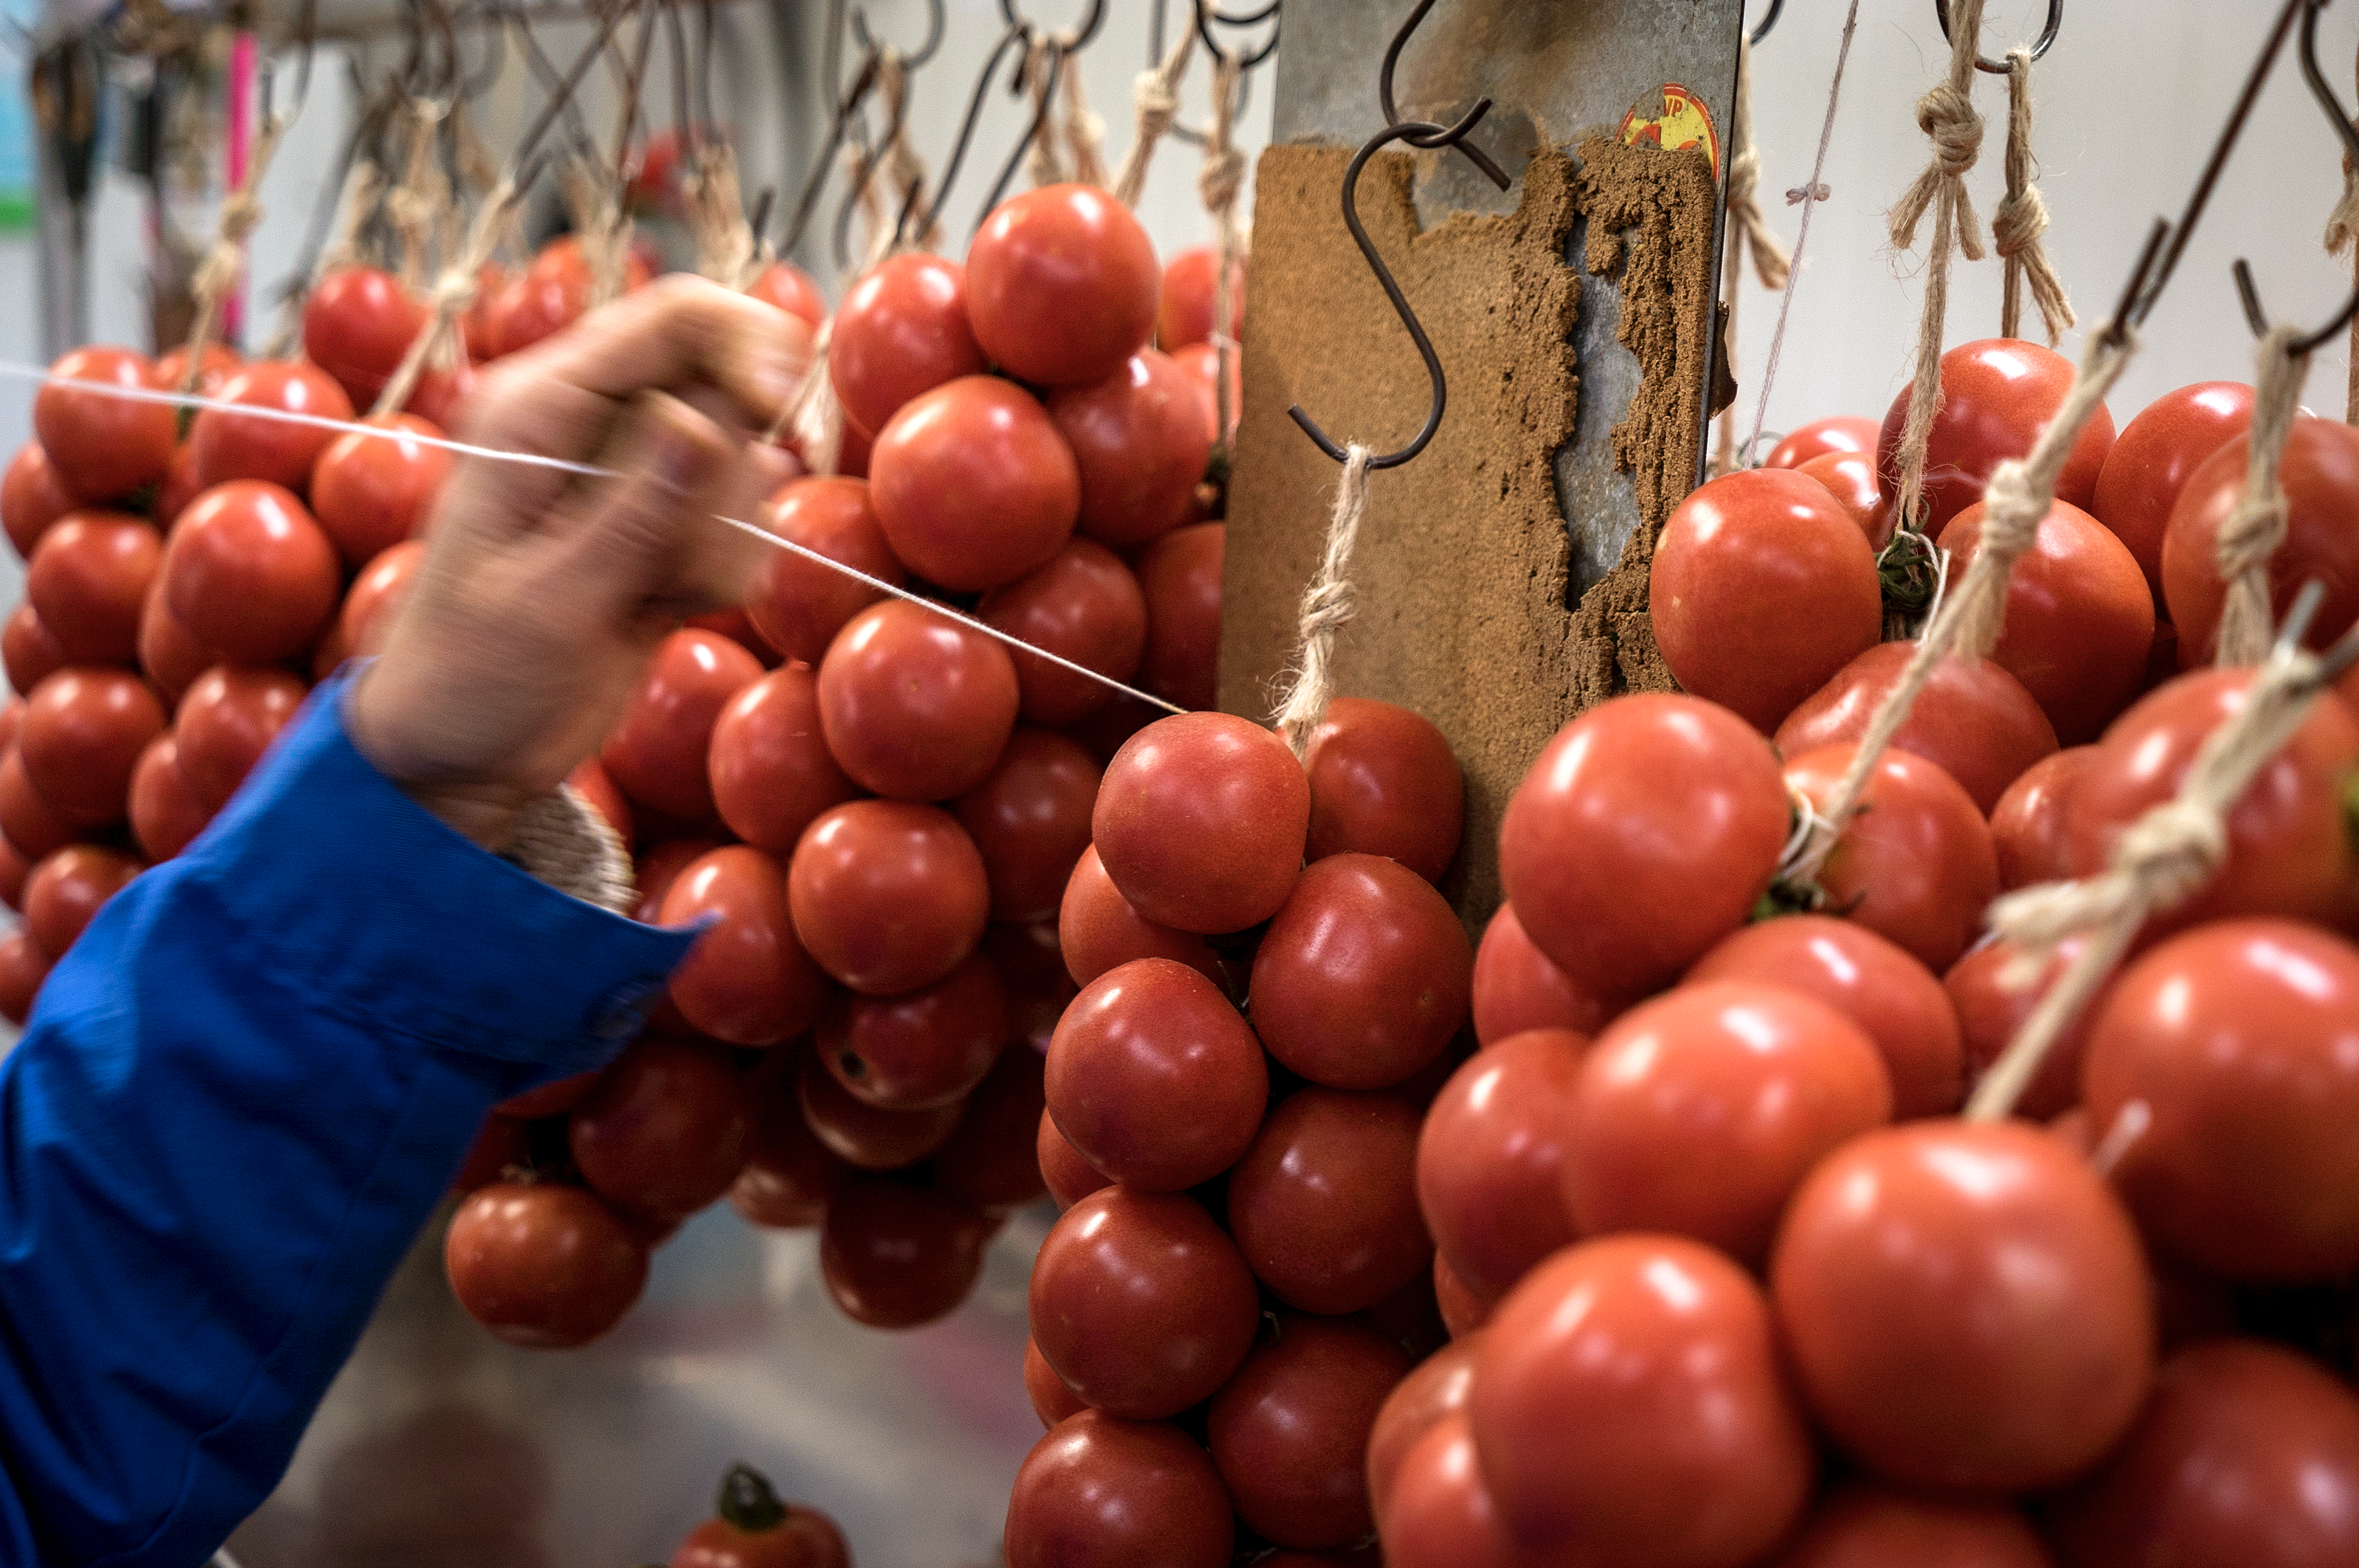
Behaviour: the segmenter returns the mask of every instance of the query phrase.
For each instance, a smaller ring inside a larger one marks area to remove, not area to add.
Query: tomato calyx
[[[766,1477],[744,1462],[736,1462],[726,1471],[719,1488],[715,1508],[717,1516],[736,1530],[750,1534],[761,1534],[778,1529],[788,1518],[788,1509]]]
[[[1896,528],[1891,539],[1875,558],[1887,625],[1887,637],[1896,625],[1910,633],[1930,615],[1930,609],[1939,595],[1946,564],[1944,553],[1915,522]],[[1919,521],[1926,509],[1920,504]]]

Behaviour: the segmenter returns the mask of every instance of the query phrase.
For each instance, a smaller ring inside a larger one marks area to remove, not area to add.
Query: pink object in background
[[[240,30],[233,40],[227,90],[226,166],[224,172],[224,194],[235,191],[245,179],[255,129],[255,91],[259,68],[257,38],[253,32]],[[223,303],[219,337],[233,347],[241,347],[245,280],[244,276]]]

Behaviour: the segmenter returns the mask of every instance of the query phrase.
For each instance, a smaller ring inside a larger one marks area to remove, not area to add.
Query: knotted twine
[[[197,310],[187,343],[187,363],[181,392],[194,393],[201,377],[203,349],[212,337],[223,304],[244,276],[246,243],[265,214],[257,195],[260,181],[288,121],[274,114],[260,125],[241,181],[224,197],[214,242],[196,271],[192,284]]]
[[[2263,335],[2256,355],[2256,405],[2248,437],[2248,463],[2245,485],[2215,539],[2215,560],[2226,590],[2217,631],[2217,662],[2224,668],[2257,664],[2268,654],[2273,619],[2269,563],[2288,531],[2288,499],[2280,480],[2280,464],[2310,356],[2292,354],[2291,345],[2299,329],[2282,325]]]
[[[1139,73],[1134,83],[1135,135],[1113,189],[1115,199],[1125,206],[1135,210],[1142,195],[1148,167],[1157,146],[1176,124],[1180,103],[1178,91],[1196,42],[1195,29],[1191,27],[1181,28],[1180,38],[1158,66]]]
[[[1894,515],[1900,528],[1916,529],[1930,425],[1940,403],[1940,367],[1945,325],[1951,252],[1953,246],[1971,261],[1984,258],[1977,220],[1963,180],[1978,159],[1984,125],[1971,102],[1984,0],[1960,0],[1951,14],[1952,50],[1948,76],[1926,93],[1917,105],[1917,121],[1931,140],[1934,157],[1889,215],[1889,234],[1897,250],[1912,248],[1919,222],[1930,209],[1933,224],[1914,378],[1898,456],[1898,485]]]
[[[429,243],[450,210],[451,190],[434,149],[440,123],[448,105],[423,97],[412,99],[409,105],[412,132],[402,181],[385,198],[385,207],[401,240],[400,278],[412,290],[424,289],[427,276]]]
[[[569,168],[565,182],[566,200],[577,243],[591,282],[587,305],[592,309],[618,298],[623,291],[632,223],[621,200],[618,183],[586,158],[577,158]]]
[[[1022,80],[1030,96],[1033,128],[1026,157],[1027,176],[1034,188],[1062,182],[1067,177],[1059,151],[1060,134],[1051,123],[1056,109],[1051,94],[1056,84],[1050,71],[1062,59],[1059,51],[1061,40],[1049,34],[1036,34],[1027,41]]]
[[[291,358],[300,340],[303,310],[309,296],[331,272],[366,264],[367,257],[359,240],[363,229],[379,207],[383,195],[383,177],[373,159],[356,156],[346,170],[328,236],[301,285],[290,285],[285,292],[278,324],[265,350],[266,359]]]
[[[714,139],[702,142],[682,183],[689,226],[695,241],[700,275],[726,288],[739,289],[758,247],[743,207],[738,169],[734,151],[724,141]]]
[[[2324,245],[2330,255],[2340,255],[2346,250],[2354,250],[2354,287],[2359,289],[2359,166],[2347,149],[2343,159],[2343,184],[2342,195],[2329,220],[2324,234]],[[2346,393],[2346,423],[2359,425],[2359,317],[2354,317],[2350,329],[2350,360]]]
[[[1353,442],[1348,447],[1320,563],[1301,598],[1297,628],[1299,653],[1275,715],[1275,726],[1299,758],[1305,755],[1311,736],[1335,695],[1332,666],[1335,636],[1355,613],[1354,591],[1348,576],[1358,530],[1364,517],[1370,447]]]
[[[1245,242],[1235,213],[1246,170],[1245,156],[1232,145],[1232,125],[1242,68],[1235,56],[1217,57],[1212,81],[1212,116],[1205,132],[1204,157],[1198,181],[1200,196],[1214,220],[1217,251],[1212,340],[1217,354],[1215,397],[1217,426],[1216,453],[1226,455],[1236,419],[1232,377],[1238,346],[1231,329],[1234,319],[1234,287],[1242,267]]]
[[[1737,76],[1731,113],[1726,196],[1727,229],[1723,274],[1725,283],[1723,341],[1733,356],[1737,332],[1741,275],[1747,252],[1762,288],[1774,290],[1785,289],[1790,276],[1790,258],[1779,239],[1769,228],[1757,195],[1761,157],[1751,132],[1751,43],[1740,34]],[[1725,474],[1739,465],[1736,443],[1736,407],[1734,399],[1720,416],[1714,464],[1714,474]]]
[[[2047,256],[2042,237],[2050,221],[2044,199],[2033,182],[2035,166],[2030,148],[2032,113],[2029,90],[2030,49],[2020,44],[2007,52],[2009,107],[2005,158],[2006,191],[1992,216],[1994,247],[2005,265],[2002,302],[2002,337],[2019,337],[2022,285],[2027,282],[2042,319],[2049,346],[2054,348],[2063,332],[2077,322],[2062,283]]]
[[[458,324],[477,299],[482,267],[489,261],[522,194],[514,176],[506,176],[495,185],[479,208],[464,246],[438,277],[430,299],[429,317],[406,350],[404,357],[370,410],[373,417],[400,411],[429,361],[453,365],[462,348]]]

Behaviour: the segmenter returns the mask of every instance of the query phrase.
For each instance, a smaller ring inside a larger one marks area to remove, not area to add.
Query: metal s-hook
[[[2035,62],[2043,58],[2055,42],[2060,29],[2063,0],[2049,0],[2044,24],[2040,34],[2031,49],[2031,58]],[[1994,61],[1977,52],[1976,68],[1984,73],[2005,75],[2010,70],[2005,60]],[[1944,39],[1951,38],[1947,0],[1933,0]]]
[[[1746,37],[1748,45],[1757,47],[1776,26],[1782,12],[1784,0],[1770,0],[1766,13]]]
[[[2359,164],[2359,128],[2354,128],[2321,67],[2317,53],[2318,16],[2330,0],[2295,0],[2303,6],[2299,55],[2302,72],[2310,93],[2343,143],[2346,158]],[[2297,358],[2309,354],[2343,331],[2359,312],[2359,283],[2355,283],[2352,292],[2332,321],[2289,343],[2288,352]],[[2257,296],[2249,263],[2240,256],[2234,263],[2233,270],[2243,310],[2256,336],[2267,334],[2270,325]]]
[[[1412,146],[1427,149],[1451,146],[1472,161],[1503,191],[1510,183],[1507,176],[1484,152],[1462,139],[1486,114],[1492,103],[1486,97],[1450,127],[1431,126],[1430,135],[1422,131],[1403,137]],[[1398,59],[1409,38],[1436,0],[1421,0],[1397,31],[1384,57],[1379,74],[1379,102],[1387,124],[1405,125],[1395,102],[1394,77]]]
[[[1212,31],[1212,22],[1218,21],[1227,26],[1248,27],[1275,17],[1277,22],[1267,38],[1253,52],[1235,60],[1240,71],[1249,71],[1259,65],[1270,56],[1277,46],[1283,28],[1281,0],[1272,0],[1259,11],[1240,16],[1231,16],[1221,14],[1205,0],[1192,0],[1198,37],[1217,63],[1232,59],[1221,46]]]
[[[1103,22],[1105,7],[1104,0],[1091,0],[1090,7],[1082,23],[1077,26],[1066,46],[1069,50],[1077,50],[1093,40]],[[1004,20],[1009,27],[1021,29],[1028,36],[1044,31],[1028,18],[1020,16],[1016,11],[1013,0],[999,0],[999,8]]]
[[[916,51],[903,56],[902,62],[905,70],[914,70],[929,62],[940,46],[945,34],[946,19],[944,0],[929,0],[929,23],[924,41]],[[870,33],[863,8],[855,6],[851,13],[851,27],[863,49],[866,51],[877,51],[879,47]]]

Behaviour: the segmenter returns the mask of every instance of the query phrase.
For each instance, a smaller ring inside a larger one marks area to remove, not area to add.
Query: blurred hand
[[[459,831],[493,850],[506,848],[516,814],[590,757],[619,715],[652,648],[682,617],[741,602],[765,547],[712,516],[745,517],[792,472],[791,460],[759,440],[789,398],[810,354],[809,329],[780,310],[694,278],[669,277],[631,293],[562,332],[494,365],[468,400],[456,437],[473,444],[594,464],[623,476],[594,480],[534,465],[462,457],[434,507],[427,557],[377,659],[353,691],[346,719],[355,745],[379,769]]]

